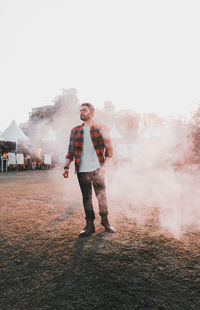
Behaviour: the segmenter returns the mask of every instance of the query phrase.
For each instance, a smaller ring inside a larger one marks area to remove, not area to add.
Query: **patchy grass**
[[[129,220],[124,217],[115,221],[116,234],[105,233],[98,216],[96,220],[96,233],[89,237],[78,238],[79,231],[84,227],[84,216],[77,184],[74,175],[71,181],[67,183],[60,177],[61,173],[58,169],[54,171],[31,171],[20,173],[12,173],[0,176],[0,196],[1,206],[0,229],[0,309],[5,310],[14,309],[27,310],[46,309],[140,309],[200,309],[199,287],[200,279],[200,232],[188,233],[178,239],[160,232],[158,220],[156,213],[152,211],[152,217],[147,219],[146,223],[139,225],[133,220]]]

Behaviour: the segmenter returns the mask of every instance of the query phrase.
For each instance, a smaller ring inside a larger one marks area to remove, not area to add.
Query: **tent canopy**
[[[53,128],[49,128],[47,133],[46,134],[43,138],[44,141],[56,141],[56,137],[52,129]]]
[[[117,129],[115,125],[113,125],[112,129],[110,131],[110,135],[111,139],[121,139],[122,137],[118,130]]]
[[[17,143],[17,144],[24,141],[28,141],[29,139],[24,133],[17,125],[14,119],[11,123],[4,131],[0,136],[0,138],[4,139],[5,141],[9,141]]]

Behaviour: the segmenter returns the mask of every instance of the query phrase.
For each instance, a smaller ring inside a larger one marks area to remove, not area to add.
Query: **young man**
[[[85,236],[95,232],[94,220],[95,218],[92,201],[92,185],[99,203],[99,213],[101,217],[101,224],[105,227],[105,231],[112,233],[114,233],[114,229],[110,224],[108,220],[108,210],[106,194],[106,189],[104,177],[105,167],[112,156],[113,153],[112,146],[106,127],[97,125],[93,120],[95,110],[92,104],[88,103],[82,103],[80,110],[80,118],[83,122],[82,124],[73,128],[71,132],[68,153],[66,156],[66,163],[65,163],[63,176],[68,179],[69,171],[69,165],[75,158],[75,167],[83,199],[83,203],[85,212],[86,224],[85,228],[81,231],[79,236]]]

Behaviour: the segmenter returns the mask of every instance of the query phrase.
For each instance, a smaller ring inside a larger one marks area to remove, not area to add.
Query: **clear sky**
[[[5,129],[14,118],[18,124],[28,119],[28,113],[34,107],[52,103],[52,99],[61,92],[62,88],[76,88],[80,102],[90,101],[98,107],[103,107],[104,101],[112,101],[118,109],[125,108],[131,108],[140,113],[145,112],[153,112],[164,115],[171,114],[188,114],[200,100],[200,20],[199,16],[200,8],[200,0],[61,0],[0,0],[0,103],[1,107],[0,118],[0,130]]]

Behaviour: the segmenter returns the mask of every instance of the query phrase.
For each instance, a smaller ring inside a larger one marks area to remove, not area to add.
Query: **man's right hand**
[[[69,169],[65,169],[63,174],[64,178],[68,178],[69,176]]]

